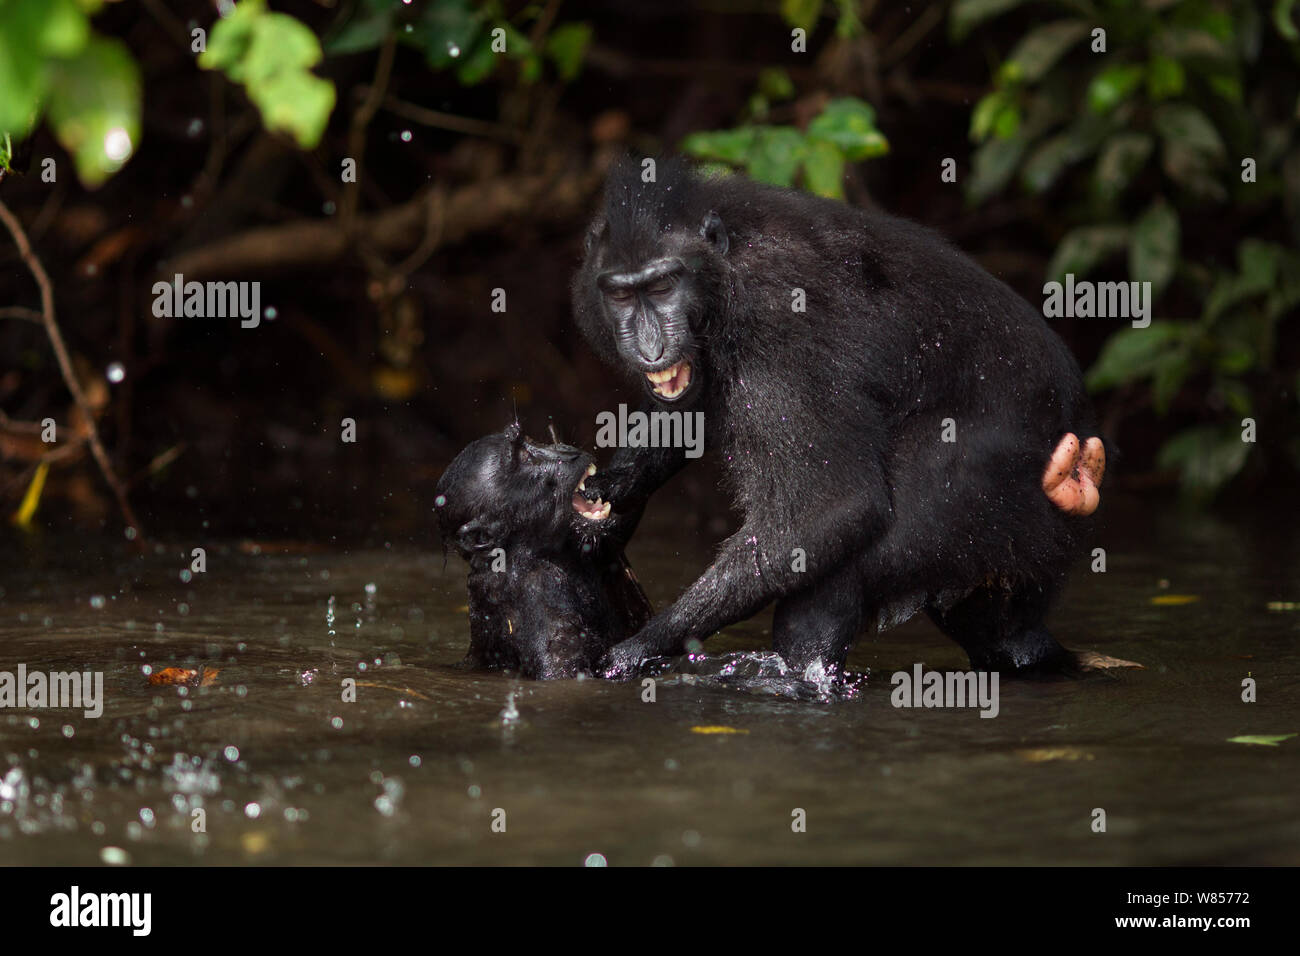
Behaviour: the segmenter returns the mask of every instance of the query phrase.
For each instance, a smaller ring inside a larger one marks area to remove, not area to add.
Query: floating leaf
[[[749,730],[736,728],[723,725],[697,725],[690,728],[690,732],[698,734],[709,735],[721,735],[748,734]]]
[[[1244,735],[1228,738],[1227,742],[1239,743],[1250,745],[1277,746],[1282,742],[1293,738],[1298,735],[1296,733],[1276,735]]]

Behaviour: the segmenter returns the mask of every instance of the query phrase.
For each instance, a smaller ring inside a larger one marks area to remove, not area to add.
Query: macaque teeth
[[[577,491],[585,491],[585,475],[584,477],[577,486]]]
[[[575,504],[575,508],[582,517],[589,520],[602,520],[608,517],[611,512],[611,504],[603,501],[599,498],[592,502],[588,503],[591,505],[590,511],[580,507]]]
[[[586,472],[586,476],[591,476],[596,474],[597,469],[594,463],[593,463],[588,466],[588,468]]]
[[[675,398],[683,393],[689,385],[691,380],[691,366],[685,360],[661,371],[644,373],[652,384],[652,390],[657,394],[669,399]],[[674,387],[673,382],[679,383]]]

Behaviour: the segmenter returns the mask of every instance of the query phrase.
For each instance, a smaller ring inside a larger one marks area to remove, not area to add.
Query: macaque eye
[[[646,294],[655,297],[662,297],[671,294],[674,288],[674,283],[668,279],[663,279],[656,282],[646,289]]]
[[[613,302],[620,305],[624,305],[632,301],[635,296],[635,290],[628,288],[620,288],[610,290],[606,293],[607,297]]]

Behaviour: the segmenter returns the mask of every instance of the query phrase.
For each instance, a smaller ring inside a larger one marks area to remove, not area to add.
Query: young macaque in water
[[[596,660],[615,644],[641,629],[653,611],[623,554],[619,520],[611,516],[610,502],[590,501],[582,494],[586,479],[597,472],[591,455],[559,442],[543,446],[524,437],[517,422],[498,433],[474,441],[453,460],[437,484],[435,509],[444,542],[452,542],[469,564],[470,649],[465,662],[478,667],[515,670],[532,679],[569,678],[592,672]]]

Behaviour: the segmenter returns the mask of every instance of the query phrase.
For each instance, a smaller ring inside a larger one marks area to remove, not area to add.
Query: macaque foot
[[[1072,651],[1075,666],[1080,673],[1094,673],[1106,670],[1117,669],[1145,669],[1145,666],[1139,663],[1102,654],[1092,651]]]
[[[1098,506],[1100,498],[1099,491],[1105,471],[1105,449],[1100,438],[1090,437],[1081,445],[1075,433],[1065,433],[1056,447],[1042,476],[1042,486],[1049,499],[1059,508],[1067,513],[1084,516],[1092,514]]]

